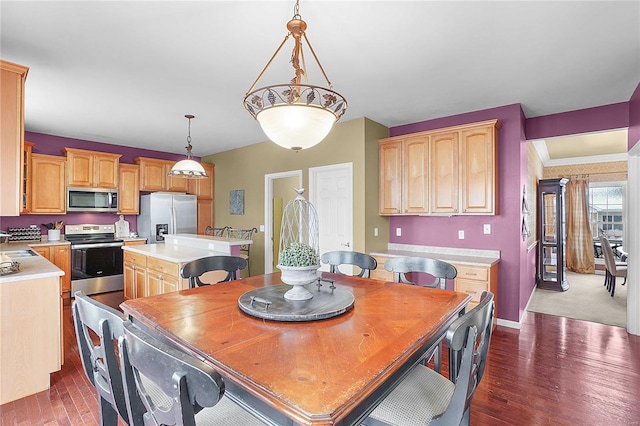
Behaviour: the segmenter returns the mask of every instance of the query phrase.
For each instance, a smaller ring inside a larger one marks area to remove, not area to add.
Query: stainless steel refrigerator
[[[163,242],[165,234],[197,234],[197,195],[160,192],[150,194],[141,196],[140,207],[140,214],[137,221],[138,234],[142,237],[146,238],[149,244]]]

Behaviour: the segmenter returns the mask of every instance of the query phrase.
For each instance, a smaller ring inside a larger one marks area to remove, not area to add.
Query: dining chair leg
[[[611,286],[610,293],[611,297],[614,297],[616,281],[616,276],[611,275]]]

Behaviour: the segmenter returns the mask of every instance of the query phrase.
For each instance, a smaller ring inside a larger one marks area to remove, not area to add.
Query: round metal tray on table
[[[342,314],[348,311],[353,307],[355,299],[351,292],[335,288],[331,282],[331,286],[324,285],[318,286],[317,290],[310,287],[318,285],[309,283],[308,287],[315,297],[302,301],[292,301],[284,298],[284,293],[292,288],[288,285],[278,285],[258,288],[247,292],[240,296],[238,303],[240,309],[247,314],[260,318],[278,321],[310,321],[331,318]]]

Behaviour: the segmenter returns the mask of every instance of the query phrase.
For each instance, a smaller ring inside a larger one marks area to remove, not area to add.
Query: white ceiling
[[[30,67],[27,80],[25,122],[28,131],[183,154],[188,126],[184,114],[195,114],[191,129],[194,155],[202,156],[266,140],[254,119],[242,107],[244,95],[286,34],[286,22],[292,17],[294,1],[82,1],[0,1],[1,58]],[[531,117],[628,101],[640,79],[640,1],[467,2],[395,1],[339,1],[301,0],[300,14],[308,24],[307,35],[335,89],[347,98],[350,106],[342,121],[365,116],[384,125],[392,126],[520,102],[527,117]],[[291,40],[260,84],[284,83],[294,76],[288,63]],[[310,75],[310,83],[323,84],[320,74]]]

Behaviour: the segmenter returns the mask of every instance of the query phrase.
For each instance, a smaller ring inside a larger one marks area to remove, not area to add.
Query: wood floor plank
[[[640,417],[640,337],[630,335],[622,328],[529,312],[520,330],[497,326],[494,332],[484,377],[476,392],[472,406],[471,421],[472,426],[536,425],[638,425]],[[78,353],[69,306],[65,305],[63,318],[65,351],[65,362],[61,371],[52,374],[50,390],[0,406],[0,422],[1,426],[40,425],[99,425],[99,410],[96,391],[85,376]],[[121,293],[103,296],[103,302],[117,307],[122,299]]]

